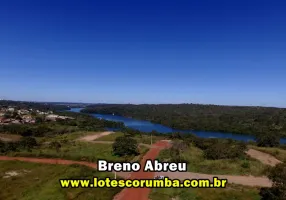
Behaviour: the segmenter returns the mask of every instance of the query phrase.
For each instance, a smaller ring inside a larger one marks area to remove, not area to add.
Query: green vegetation
[[[19,141],[13,142],[4,142],[0,141],[0,153],[5,153],[18,151],[23,150],[32,151],[30,150],[34,148],[38,145],[36,140],[34,138],[30,137],[22,137]]]
[[[95,176],[100,178],[113,177],[111,174],[107,173],[98,172],[87,167],[74,165],[70,166],[60,165],[47,165],[14,161],[0,161],[0,188],[2,188],[0,194],[0,199],[11,200],[51,200],[64,200],[68,199],[87,200],[111,200],[116,193],[120,192],[121,188],[90,188],[92,189],[84,188],[68,188],[62,189],[59,184],[59,179],[74,179],[78,178],[91,179]]]
[[[139,154],[138,149],[138,144],[136,140],[130,137],[127,137],[123,136],[121,137],[117,137],[114,142],[112,148],[113,146],[113,151],[114,155],[117,155],[121,157],[124,156],[130,156],[135,155],[135,156]]]
[[[0,132],[4,133],[15,134],[23,136],[30,136],[39,137],[59,135],[64,134],[71,133],[77,131],[101,131],[108,127],[113,128],[117,128],[124,127],[124,124],[120,122],[116,122],[105,120],[98,119],[93,117],[86,114],[67,112],[62,112],[59,114],[66,116],[72,117],[75,119],[70,119],[47,122],[41,121],[35,124],[21,124],[17,125],[13,124],[9,125],[4,125],[0,126]]]
[[[74,132],[66,134],[50,135],[43,137],[36,137],[36,138],[40,143],[56,141],[60,141],[62,143],[67,143],[65,142],[75,140],[77,139],[87,135],[92,135],[101,133],[101,131],[76,131],[78,132]]]
[[[229,159],[222,159],[212,160],[206,159],[204,155],[204,151],[198,148],[191,144],[182,151],[180,153],[176,151],[174,153],[173,149],[168,149],[161,151],[158,159],[161,161],[177,162],[178,161],[183,162],[181,161],[187,162],[188,170],[189,172],[193,172],[211,174],[218,174],[243,175],[247,175],[260,176],[264,174],[267,167],[262,164],[258,161],[248,157],[244,154],[240,157]]]
[[[36,103],[32,102],[18,101],[5,100],[1,100],[0,103],[0,107],[7,107],[12,106],[16,108],[17,109],[32,109],[44,111],[54,111],[65,110],[69,110],[71,109],[67,106],[63,105],[58,105],[50,103]]]
[[[258,200],[260,199],[259,194],[259,190],[256,188],[236,185],[232,185],[228,184],[226,188],[158,188],[152,189],[152,193],[150,195],[150,199],[155,200]]]
[[[259,107],[222,106],[212,105],[186,104],[172,104],[150,105],[135,105],[128,104],[124,105],[105,105],[89,106],[81,112],[90,113],[113,114],[139,119],[153,121],[151,122],[162,124],[173,128],[187,130],[199,130],[214,131],[229,132],[254,135],[261,134],[270,133],[271,135],[286,136],[286,109],[281,108]]]
[[[260,193],[258,193],[262,196],[261,200],[285,200],[286,198],[286,163],[279,163],[281,164],[277,164],[276,166],[269,170],[268,178],[273,182],[273,184],[271,188],[261,188]]]
[[[265,147],[249,146],[252,148],[260,151],[263,152],[267,153],[275,157],[279,160],[283,162],[286,162],[286,150],[279,148],[273,148]]]
[[[133,138],[139,143],[147,144],[151,144],[151,137],[150,133],[148,134],[140,134],[132,135]],[[115,133],[105,136],[101,137],[95,140],[100,141],[115,141],[116,138],[119,137],[123,136],[128,135],[128,134],[121,132],[115,132]],[[152,142],[155,143],[157,141],[162,140],[167,138],[167,136],[165,135],[160,136],[158,135],[152,135]]]
[[[52,137],[44,137],[35,139],[31,137],[22,137],[21,141],[15,142],[0,142],[0,154],[4,155],[17,156],[36,157],[59,158],[72,160],[76,160],[96,162],[99,159],[103,159],[111,161],[129,161],[133,160],[135,155],[146,153],[146,148],[137,148],[137,143],[135,139],[136,147],[136,153],[128,155],[121,157],[113,153],[113,146],[110,144],[101,144],[78,141],[75,140],[79,138],[86,135],[97,134],[94,132],[78,132],[69,134],[59,135]],[[123,147],[130,147],[130,141],[124,139],[124,145],[127,141],[128,144]]]
[[[264,147],[275,147],[279,146],[280,142],[280,138],[279,136],[267,133],[266,134],[262,134],[258,135],[257,140],[257,146]]]
[[[117,132],[110,134],[99,138],[95,140],[98,141],[116,141],[114,140],[118,137],[120,137],[124,136],[124,133],[120,132]]]
[[[96,162],[99,159],[103,159],[111,161],[127,161],[131,160],[134,156],[124,157],[120,157],[113,155],[112,145],[108,144],[92,144],[87,142],[71,141],[63,141],[59,143],[60,147],[56,148],[50,146],[54,143],[49,143],[43,144],[37,148],[27,151],[29,150],[14,151],[9,153],[8,155],[15,156],[39,157],[54,158],[59,158],[72,160],[76,160]]]

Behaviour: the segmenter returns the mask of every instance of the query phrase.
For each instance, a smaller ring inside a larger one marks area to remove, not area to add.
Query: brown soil
[[[113,141],[88,141],[95,144],[112,144],[115,142]],[[151,145],[146,144],[142,143],[139,143],[140,146],[144,146],[148,148],[151,148]]]
[[[264,164],[272,166],[276,166],[274,165],[281,163],[281,161],[275,158],[275,157],[263,152],[252,149],[250,149],[245,153],[248,155],[253,158],[258,160]]]
[[[156,173],[156,175],[160,175],[167,176],[171,179],[177,179],[181,180],[188,179],[207,179],[211,181],[213,181],[213,178],[216,177],[220,179],[227,179],[229,184],[230,183],[239,184],[249,186],[272,187],[272,183],[267,177],[263,177],[243,176],[223,175],[204,174],[189,172],[159,172],[161,173]]]
[[[214,176],[223,179],[228,179],[228,183],[232,183],[251,186],[271,187],[272,183],[268,178],[264,177],[241,176],[223,175],[218,175],[204,174],[188,172],[163,172],[159,173],[151,172],[143,172],[143,168],[138,172],[127,173],[129,172],[117,172],[116,174],[121,177],[125,178],[134,179],[153,179],[157,175],[162,175],[167,176],[172,179],[207,179],[212,180]],[[16,160],[20,161],[40,163],[53,164],[59,164],[66,165],[77,164],[87,166],[93,168],[97,167],[96,163],[58,159],[33,158],[21,157],[16,157],[0,156],[0,160]],[[148,196],[151,190],[150,188],[125,188],[118,194],[114,198],[114,200],[148,200]],[[162,149],[169,148],[171,145],[170,141],[162,140],[152,145],[150,149],[143,158],[140,163],[144,167],[147,159],[154,160],[159,154]],[[267,164],[273,166],[281,162],[274,157],[256,150],[250,149],[246,153],[250,156],[261,161],[262,163]],[[80,139],[84,141],[92,141],[98,138],[113,133],[111,132],[104,132],[99,134],[86,136]]]
[[[14,157],[4,156],[0,156],[0,161],[20,161],[36,163],[49,164],[69,165],[76,164],[86,166],[95,169],[97,168],[97,164],[95,163],[83,161],[77,161],[60,159],[52,158],[40,158],[22,157]],[[124,178],[128,178],[130,175],[130,173],[122,172],[117,172],[116,174],[121,177]]]
[[[89,135],[79,138],[78,140],[84,141],[88,141],[89,142],[97,139],[101,137],[109,135],[115,132],[110,131],[107,131],[105,132],[104,132],[96,134]]]
[[[8,134],[4,134],[0,133],[0,140],[6,142],[18,141],[22,138],[21,137],[20,135]]]
[[[118,194],[114,197],[114,200],[148,200],[148,197],[151,190],[150,188],[125,188]],[[149,159],[154,160],[159,154],[159,153],[162,149],[170,147],[170,143],[167,141],[160,141],[156,143],[155,143],[149,151],[145,155],[140,163],[142,167],[145,166],[146,161]],[[153,179],[155,174],[154,172],[143,172],[143,167],[141,169],[139,172],[135,172],[131,173],[131,175],[129,179]]]
[[[4,156],[0,156],[0,160],[5,161],[12,160],[28,162],[38,163],[49,164],[53,164],[68,165],[77,164],[82,165],[93,168],[97,168],[97,164],[95,163],[88,162],[82,161],[76,161],[68,160],[58,159],[50,158],[52,159],[44,158],[39,158],[21,157],[14,157]]]

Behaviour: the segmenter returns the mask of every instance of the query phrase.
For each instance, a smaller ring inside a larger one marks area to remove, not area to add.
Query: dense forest
[[[148,120],[152,122],[168,126],[176,129],[191,130],[219,131],[254,135],[267,133],[274,134],[285,137],[286,135],[286,109],[281,108],[263,107],[222,106],[214,105],[186,104],[160,104],[156,105],[146,104],[139,105],[125,104],[97,105],[89,106],[81,111],[85,113],[89,113],[112,114],[144,120]]]
[[[18,109],[34,109],[42,111],[53,111],[66,110],[70,110],[70,108],[68,106],[64,105],[60,105],[49,103],[38,103],[32,102],[20,101],[2,100],[0,102],[0,107],[7,107],[12,106]]]

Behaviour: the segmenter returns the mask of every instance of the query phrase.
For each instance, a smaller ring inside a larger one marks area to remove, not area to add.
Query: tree
[[[123,136],[121,137],[117,137],[114,143],[113,144],[113,153],[116,155],[120,156],[133,155],[137,155],[139,154],[138,149],[138,145],[136,140],[130,137]]]
[[[183,152],[188,148],[188,144],[184,141],[180,140],[175,140],[173,143],[173,144],[170,150],[171,157],[173,162],[186,162],[186,161],[183,157]]]
[[[61,144],[58,142],[56,141],[54,141],[50,143],[50,147],[56,149],[57,152],[59,152],[61,147]]]
[[[231,159],[240,157],[244,156],[244,152],[246,149],[246,145],[242,143],[235,143],[231,144],[227,143],[220,143],[218,142],[210,146],[206,149],[204,150],[204,154],[205,158],[212,160],[223,159]]]
[[[257,146],[264,147],[274,147],[279,146],[280,142],[280,137],[276,134],[277,135],[273,134],[258,134],[256,138],[257,142]]]
[[[274,167],[270,169],[268,177],[273,183],[272,187],[270,188],[261,188],[260,192],[261,200],[285,200],[286,198],[286,163],[282,163],[278,164]]]
[[[30,137],[23,137],[20,142],[21,146],[25,148],[29,149],[33,148],[38,145],[36,140],[34,139],[36,138]]]
[[[5,143],[0,140],[0,153],[4,153],[5,151]]]

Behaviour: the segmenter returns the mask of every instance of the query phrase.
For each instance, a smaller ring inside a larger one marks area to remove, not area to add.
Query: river
[[[122,122],[123,122],[125,126],[144,132],[150,132],[153,130],[162,133],[178,132],[185,133],[192,133],[199,137],[206,138],[228,138],[241,141],[255,141],[255,137],[250,135],[237,134],[231,133],[227,133],[208,131],[199,131],[189,130],[191,131],[173,129],[169,127],[147,121],[142,120],[138,120],[115,115],[99,114],[89,114],[94,117],[111,121]],[[71,108],[70,112],[81,112],[79,111],[83,108]],[[279,141],[283,144],[286,144],[286,138],[284,138]]]

